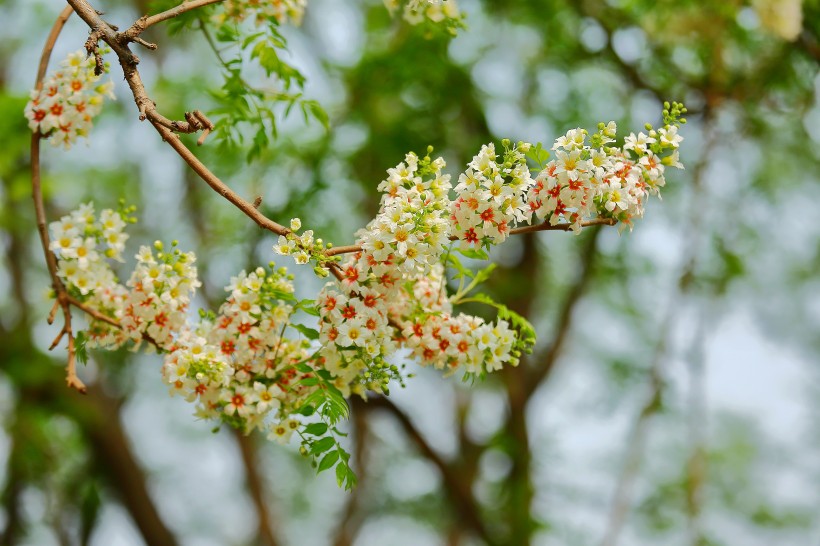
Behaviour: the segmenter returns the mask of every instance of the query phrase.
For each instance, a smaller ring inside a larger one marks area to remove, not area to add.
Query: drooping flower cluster
[[[163,252],[163,244],[157,240],[154,245],[156,254],[147,246],[142,246],[136,256],[137,264],[127,284],[129,290],[120,324],[124,333],[138,345],[145,337],[161,349],[168,350],[173,346],[176,334],[184,329],[187,323],[187,310],[195,291],[201,284],[197,276],[197,270],[194,264],[196,259],[193,252],[184,253],[175,248],[170,252]]]
[[[249,17],[253,17],[256,24],[261,24],[270,19],[275,19],[280,24],[291,24],[297,26],[301,24],[307,4],[307,0],[227,0],[223,5],[223,11],[219,16],[220,20],[228,19],[241,22]]]
[[[218,314],[204,313],[200,323],[190,324],[188,313],[191,300],[199,285],[194,254],[180,251],[173,242],[171,252],[165,252],[163,243],[155,242],[153,250],[144,245],[135,257],[137,264],[126,285],[119,284],[107,258],[122,261],[121,254],[126,236],[122,231],[125,221],[120,213],[105,209],[98,220],[90,203],[50,225],[55,240],[51,247],[58,259],[58,273],[68,289],[80,301],[116,322],[117,326],[91,317],[90,327],[85,333],[85,347],[116,349],[130,342],[136,347],[143,345],[166,354],[162,375],[171,392],[196,403],[196,413],[200,418],[220,419],[246,432],[264,428],[276,440],[286,442],[301,423],[292,416],[316,387],[303,385],[302,380],[313,375],[309,341],[288,339],[285,331],[294,310],[293,284],[284,269],[269,272],[260,267],[249,274],[241,272],[226,289],[230,294]]]
[[[467,170],[460,175],[459,182],[455,189],[458,196],[452,207],[453,234],[466,246],[480,247],[492,244],[500,244],[507,238],[514,223],[527,221],[526,194],[535,183],[531,177],[524,153],[532,146],[528,143],[520,143],[511,149],[505,140],[503,156],[497,156],[493,143],[484,146],[468,165]]]
[[[400,298],[402,305],[394,306],[394,312],[399,308],[404,314],[402,336],[405,346],[411,350],[421,366],[431,366],[444,371],[447,376],[460,371],[475,375],[499,370],[504,365],[517,365],[519,352],[518,335],[506,320],[499,320],[494,323],[486,323],[482,318],[461,313],[454,316],[452,302],[448,299],[444,275],[444,267],[439,263],[427,277],[421,278],[410,286],[404,286]]]
[[[288,339],[284,334],[294,308],[281,298],[292,299],[293,287],[284,270],[268,272],[261,267],[250,273],[241,272],[226,289],[230,294],[217,315],[206,316],[193,330],[187,329],[180,335],[166,357],[163,369],[163,378],[174,394],[178,394],[197,404],[197,415],[202,418],[218,418],[247,433],[255,429],[267,430],[272,438],[285,443],[300,425],[291,415],[313,389],[301,384],[301,380],[312,375],[298,371],[295,364],[310,360],[309,342]]]
[[[92,126],[93,118],[100,114],[105,96],[114,99],[112,82],[100,83],[101,75],[95,75],[95,57],[87,57],[85,51],[77,50],[61,62],[61,68],[51,74],[44,82],[41,90],[32,90],[29,101],[25,108],[24,113],[29,122],[30,129],[35,132],[39,131],[43,136],[49,138],[53,146],[63,145],[67,150],[80,137],[87,137]]]
[[[322,458],[319,468],[337,465],[337,476],[352,476],[342,449],[326,454],[335,442],[334,424],[347,411],[342,397],[373,391],[387,393],[392,380],[403,384],[404,374],[393,361],[402,349],[421,363],[451,374],[483,375],[517,363],[534,342],[535,331],[524,318],[473,289],[487,278],[493,266],[475,273],[465,268],[454,254],[487,258],[482,249],[506,240],[512,225],[538,219],[579,229],[584,219],[602,217],[628,225],[643,213],[646,198],[663,187],[665,166],[681,167],[677,150],[682,139],[677,132],[682,105],[665,106],[663,128],[628,136],[621,148],[614,147],[615,124],[602,125],[591,137],[579,129],[568,132],[553,147],[557,156],[533,179],[526,163],[526,156],[543,165],[548,155],[539,145],[503,142],[504,152],[499,158],[492,144],[483,146],[460,177],[453,202],[443,159],[409,153],[378,186],[383,193],[378,216],[356,233],[356,246],[343,262],[307,229],[300,236],[301,221],[296,217],[274,249],[303,263],[315,260],[317,273],[332,270],[341,278],[323,287],[316,301],[295,299],[292,278],[285,271],[261,268],[235,276],[226,288],[229,294],[217,313],[201,311],[199,323],[189,321],[189,307],[199,283],[193,253],[182,253],[173,242],[168,253],[160,242],[139,250],[136,267],[125,286],[118,283],[109,261],[122,261],[128,212],[103,211],[98,218],[89,204],[50,225],[54,238],[51,247],[58,259],[58,274],[74,297],[109,318],[110,322],[91,315],[85,346],[114,349],[128,343],[154,347],[165,355],[162,377],[172,393],[196,404],[196,413],[200,418],[217,419],[243,431],[265,430],[271,438],[285,443],[297,431],[306,453]],[[466,302],[486,303],[498,309],[494,322],[454,311],[454,305]],[[318,330],[291,321],[298,308],[319,317]],[[445,265],[454,267],[458,290],[449,297]],[[323,422],[307,424],[302,418],[317,414]],[[468,248],[451,247],[452,240]],[[305,337],[288,337],[295,330]]]

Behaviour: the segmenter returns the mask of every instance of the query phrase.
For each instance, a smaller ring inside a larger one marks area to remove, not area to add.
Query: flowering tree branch
[[[470,271],[455,254],[487,260],[487,250],[514,235],[545,231],[575,231],[595,225],[629,225],[642,215],[647,199],[665,185],[664,166],[680,167],[677,150],[683,105],[665,103],[662,128],[628,136],[622,146],[614,146],[617,125],[600,123],[595,134],[574,128],[555,141],[553,162],[542,145],[502,140],[503,150],[484,144],[452,187],[444,159],[408,153],[378,187],[384,193],[378,216],[356,233],[356,244],[333,248],[307,230],[299,235],[302,221],[294,217],[287,228],[259,212],[259,199],[246,201],[204,165],[178,135],[202,131],[199,144],[215,126],[200,111],[187,112],[183,123],[162,116],[144,87],[130,42],[154,48],[139,37],[148,26],[213,2],[192,2],[154,17],[143,17],[123,33],[105,21],[87,0],[66,0],[90,28],[86,59],[73,53],[50,79],[47,93],[36,92],[25,109],[31,127],[41,137],[59,135],[66,146],[87,132],[92,114],[86,111],[86,99],[98,106],[107,84],[94,86],[107,67],[102,58],[101,41],[115,52],[139,113],[206,184],[265,230],[280,236],[274,251],[294,257],[297,264],[313,263],[320,278],[333,274],[339,283],[328,283],[314,300],[298,300],[294,295],[293,277],[271,264],[234,277],[218,313],[202,310],[199,323],[190,322],[187,310],[199,282],[194,254],[178,250],[174,241],[168,251],[160,240],[139,250],[136,268],[125,285],[120,284],[107,259],[121,261],[127,235],[122,232],[134,208],[104,209],[98,218],[91,203],[50,224],[56,241],[48,242],[42,204],[39,219],[58,298],[52,316],[62,306],[68,320],[55,345],[68,333],[70,384],[76,384],[74,336],[70,328],[70,306],[82,309],[92,320],[81,346],[115,349],[127,343],[149,343],[164,353],[163,378],[174,391],[197,403],[198,416],[219,419],[247,433],[258,428],[270,431],[269,437],[285,443],[298,430],[304,454],[313,458],[319,471],[335,467],[338,482],[350,489],[356,480],[349,463],[350,455],[338,445],[336,423],[349,414],[346,398],[371,391],[387,394],[392,380],[404,385],[404,372],[387,359],[401,347],[409,349],[422,365],[476,376],[516,365],[535,343],[535,330],[520,313],[475,290],[493,270]],[[488,537],[464,480],[455,480],[443,460],[437,462],[446,480],[451,480],[458,510],[478,535]],[[453,311],[453,306],[469,302],[488,304],[498,310],[493,321]],[[522,413],[530,392],[523,371],[515,376]],[[318,330],[290,320],[299,310],[318,317]],[[256,17],[300,18],[298,9],[289,13],[258,12]],[[454,271],[459,288],[449,297],[447,267]],[[531,494],[524,490],[515,501],[527,506]],[[222,16],[244,18],[247,13],[227,9]],[[426,456],[438,456],[415,437]],[[535,176],[527,161],[537,163],[542,170]],[[519,433],[519,443],[525,451],[529,440]],[[319,416],[320,422],[304,422],[300,417]],[[296,339],[285,336],[288,328],[299,333]],[[274,424],[263,421],[267,414],[278,417]],[[66,107],[74,117],[61,117]],[[35,178],[35,201],[40,189]]]

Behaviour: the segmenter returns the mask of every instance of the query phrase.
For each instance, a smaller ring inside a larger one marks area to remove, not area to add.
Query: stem
[[[515,228],[510,231],[510,235],[515,235],[543,231],[572,231],[572,224],[562,223],[554,225],[545,222],[540,224]],[[325,253],[329,257],[341,254],[360,252],[363,250],[361,246],[355,245],[349,245],[332,248]],[[595,218],[581,223],[581,228],[602,225],[613,226],[617,224],[617,220],[610,218]],[[457,236],[450,236],[449,241],[459,241]]]
[[[189,11],[212,4],[223,2],[225,0],[190,0],[158,14],[144,18],[144,23],[142,23],[142,30],[144,30],[155,24],[162,22],[175,17]]]

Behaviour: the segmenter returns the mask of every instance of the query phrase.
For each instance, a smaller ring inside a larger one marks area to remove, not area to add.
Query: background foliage
[[[0,230],[0,412],[4,425],[0,440],[0,544],[596,544],[624,517],[622,544],[806,545],[818,541],[818,369],[820,309],[820,227],[816,223],[820,166],[820,3],[802,2],[802,31],[790,41],[776,22],[790,1],[531,1],[464,0],[468,28],[455,39],[430,35],[391,19],[380,2],[311,1],[302,28],[279,28],[291,51],[278,54],[306,77],[272,81],[251,51],[221,50],[223,67],[193,20],[188,31],[168,37],[174,26],[152,29],[148,39],[161,43],[157,53],[142,52],[142,73],[162,112],[179,118],[186,107],[246,116],[240,132],[228,126],[196,153],[244,197],[262,196],[264,213],[281,221],[298,215],[324,238],[344,245],[377,209],[376,185],[407,151],[434,145],[455,172],[483,143],[504,138],[549,142],[569,128],[615,119],[624,130],[654,120],[663,99],[683,100],[690,109],[682,156],[688,170],[671,178],[663,203],[655,202],[632,234],[606,229],[521,236],[498,248],[491,292],[536,325],[540,342],[529,360],[470,387],[426,369],[385,402],[353,403],[350,444],[360,483],[352,495],[338,490],[331,475],[316,477],[296,452],[194,421],[184,401],[168,397],[158,378],[159,359],[128,354],[94,354],[82,373],[93,386],[85,398],[63,387],[62,350],[45,351],[55,330],[46,325],[48,281],[37,240],[29,194],[28,131],[22,113],[41,45],[62,3],[54,0],[0,1]],[[218,300],[232,272],[271,259],[271,238],[199,182],[137,117],[126,89],[115,74],[119,101],[107,107],[86,147],[45,151],[46,192],[52,220],[92,197],[102,208],[122,198],[139,205],[141,220],[131,242],[175,237],[198,253],[205,280],[202,301]],[[159,6],[143,0],[105,0],[106,18],[123,26]],[[58,43],[55,60],[82,46],[88,29],[75,17]],[[248,85],[267,90],[247,99],[247,112],[235,106],[247,89],[230,77],[240,63]],[[320,283],[309,274],[297,279],[301,298],[313,295]]]

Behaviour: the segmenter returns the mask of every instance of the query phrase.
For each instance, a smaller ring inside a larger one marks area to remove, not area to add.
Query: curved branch
[[[151,119],[153,125],[161,136],[196,173],[215,191],[233,204],[262,228],[279,235],[287,235],[290,230],[268,218],[257,209],[254,204],[244,199],[232,190],[203,164],[179,138],[172,130]]]
[[[71,320],[71,305],[68,294],[57,273],[57,263],[55,255],[50,251],[50,242],[46,220],[46,216],[41,184],[40,159],[40,143],[42,136],[39,131],[32,134],[30,151],[32,188],[32,196],[34,203],[38,230],[48,269],[56,299],[56,304],[63,310],[64,324],[50,347],[55,348],[65,335],[68,339],[68,360],[66,368],[66,381],[68,386],[82,393],[86,393],[86,387],[76,374],[76,359],[74,341]],[[67,6],[62,11],[57,18],[43,48],[36,78],[35,88],[38,92],[42,89],[43,81],[54,46],[66,22],[73,11],[71,7]],[[49,317],[49,323],[53,322],[56,305]]]

